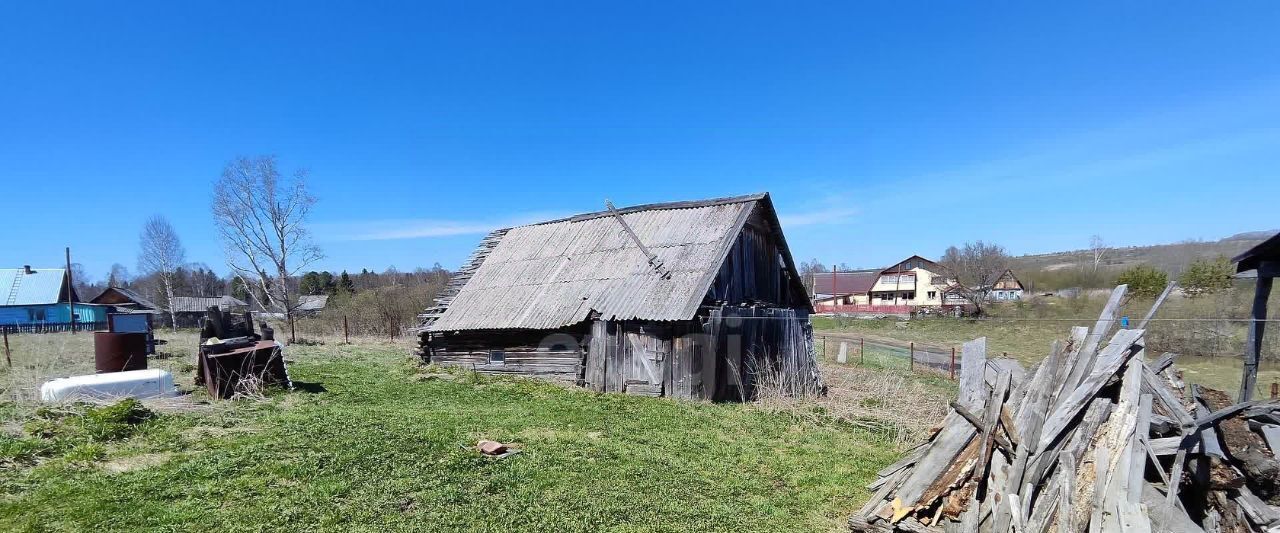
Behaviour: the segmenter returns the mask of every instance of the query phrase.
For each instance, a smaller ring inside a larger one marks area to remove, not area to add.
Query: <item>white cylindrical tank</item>
[[[141,398],[148,398],[172,396],[176,394],[172,374],[166,371],[157,369],[140,370],[68,377],[51,380],[41,386],[41,399],[45,402],[56,402],[78,399],[95,399],[108,400],[126,397]]]

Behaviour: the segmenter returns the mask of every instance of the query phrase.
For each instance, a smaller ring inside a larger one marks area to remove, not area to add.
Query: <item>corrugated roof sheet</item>
[[[298,297],[299,302],[295,309],[299,311],[319,311],[324,309],[327,305],[328,295],[302,295]]]
[[[172,300],[172,312],[206,312],[208,307],[215,306],[224,311],[235,307],[247,307],[246,303],[231,296],[211,297],[195,297],[175,296]]]
[[[120,287],[109,287],[100,294],[89,302],[94,304],[102,303],[101,300],[110,293],[114,292],[135,303],[145,309],[159,309],[155,304],[135,291],[131,289]]]
[[[880,276],[881,270],[866,270],[864,271],[856,271],[836,272],[834,276],[829,272],[820,272],[812,274],[814,283],[814,294],[821,295],[867,294]]]
[[[584,321],[593,309],[605,319],[673,321],[693,318],[727,250],[731,246],[746,215],[764,195],[713,200],[621,208],[621,215],[648,249],[657,255],[671,275],[663,279],[613,216],[599,213],[509,229],[437,320],[427,328],[432,331],[480,329],[552,329]]]
[[[0,269],[0,305],[31,305],[57,303],[62,287],[66,269],[44,268],[33,268],[31,274],[26,274],[24,269]]]

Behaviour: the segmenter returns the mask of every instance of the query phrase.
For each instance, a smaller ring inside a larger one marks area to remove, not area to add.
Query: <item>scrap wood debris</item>
[[[1075,532],[1119,531],[1162,532],[1280,532],[1280,400],[1234,403],[1225,393],[1197,386],[1185,391],[1171,353],[1150,361],[1144,348],[1144,328],[1160,301],[1136,328],[1112,331],[1127,286],[1118,286],[1093,328],[1073,327],[1068,341],[1055,343],[1044,362],[1023,377],[1006,361],[987,361],[985,338],[963,345],[959,397],[932,438],[883,471],[867,489],[875,491],[869,502],[848,521],[852,531]]]
[[[483,439],[478,441],[475,448],[484,456],[495,458],[504,458],[521,452],[510,444],[506,444],[496,441]]]

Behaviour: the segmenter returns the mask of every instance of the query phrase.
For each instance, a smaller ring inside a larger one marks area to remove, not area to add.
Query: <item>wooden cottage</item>
[[[486,237],[434,307],[424,314],[419,355],[431,363],[468,367],[483,373],[526,375],[571,382],[596,391],[718,400],[750,399],[765,391],[789,394],[813,393],[821,389],[808,317],[812,310],[768,193],[740,197],[646,205],[610,210],[495,231]]]

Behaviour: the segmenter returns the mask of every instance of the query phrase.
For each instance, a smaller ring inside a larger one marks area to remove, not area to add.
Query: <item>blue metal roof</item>
[[[39,268],[33,268],[31,273],[27,274],[24,269],[0,269],[0,305],[28,305],[58,303],[65,276],[65,269]]]

